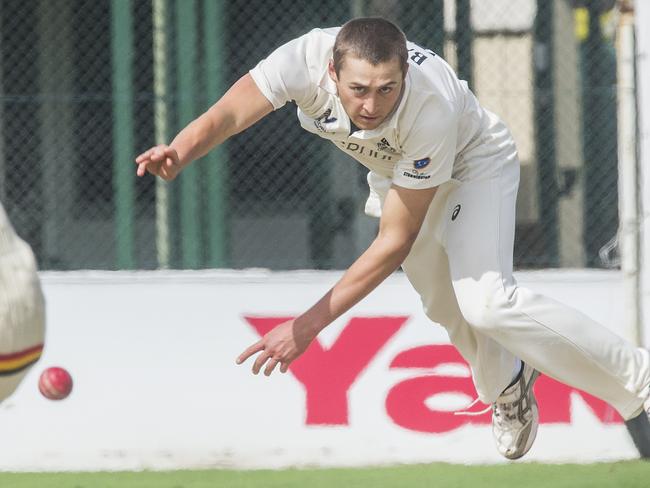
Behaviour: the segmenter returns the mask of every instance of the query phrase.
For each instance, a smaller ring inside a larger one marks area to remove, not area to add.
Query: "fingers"
[[[154,165],[149,162],[143,162],[138,165],[138,167],[136,171],[137,176],[141,177],[145,175],[148,169],[153,175],[157,172],[155,168],[154,169]]]
[[[135,158],[135,163],[138,164],[138,165],[146,160],[148,160],[152,151],[152,149],[146,151]]]
[[[247,360],[251,356],[256,353],[264,350],[264,344],[261,340],[249,347],[243,352],[238,357],[236,361],[237,364],[241,364]]]
[[[280,372],[281,371],[284,363],[282,363],[278,360],[271,358],[268,362],[266,367],[264,371],[265,376],[270,376],[275,369],[278,364],[281,364]]]
[[[259,354],[254,363],[252,369],[253,374],[257,375],[261,369],[262,367],[270,357],[270,355],[265,351],[260,354]]]
[[[162,162],[165,158],[169,157],[173,158],[175,151],[167,146],[163,145],[159,145],[153,147],[148,150],[137,156],[135,160],[136,164],[140,164],[147,161]]]
[[[236,364],[241,364],[254,354],[261,352],[253,364],[252,369],[253,374],[258,375],[264,366],[264,376],[270,376],[278,365],[280,365],[279,371],[282,373],[286,373],[288,371],[290,362],[282,361],[273,357],[273,355],[269,352],[264,350],[264,342],[259,341],[246,349],[236,360]]]
[[[173,180],[177,175],[179,171],[178,167],[174,166],[173,162],[168,159],[163,162],[155,162],[150,160],[140,163],[136,171],[137,176],[142,177],[148,172],[154,176],[158,176],[168,181]]]
[[[264,375],[268,377],[271,375],[278,365],[280,365],[279,371],[282,373],[286,373],[288,370],[290,362],[284,362],[278,359],[273,358],[272,356],[265,352],[259,355],[254,364],[252,368],[252,372],[256,375],[260,372],[263,366],[264,368]]]
[[[165,147],[163,151],[166,159],[167,165],[171,167],[172,166],[176,164],[179,164],[179,158],[177,153],[176,150],[170,147]]]
[[[154,175],[158,175],[160,171],[160,168],[164,160],[160,160],[158,155],[153,149],[144,153],[137,157],[135,161],[138,166],[136,172],[137,176],[141,177],[145,175],[147,171]]]
[[[141,177],[145,175],[147,171],[153,175],[161,177],[166,180],[172,180],[179,171],[180,162],[176,150],[166,145],[158,145],[144,152],[135,158],[135,162],[138,166],[136,172],[137,176]]]
[[[277,365],[278,361],[272,358],[270,358],[266,364],[266,366],[264,370],[264,375],[266,376],[270,376]]]

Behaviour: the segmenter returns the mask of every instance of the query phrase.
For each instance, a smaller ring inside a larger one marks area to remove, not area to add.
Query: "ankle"
[[[514,375],[513,379],[510,384],[509,384],[504,388],[503,392],[504,392],[516,384],[522,376],[524,368],[524,362],[518,359],[518,363],[519,367]]]

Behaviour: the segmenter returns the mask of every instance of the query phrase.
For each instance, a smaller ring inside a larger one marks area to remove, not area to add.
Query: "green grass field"
[[[598,488],[650,488],[650,462],[635,461],[586,465],[551,465],[527,463],[516,463],[494,466],[470,466],[439,464],[377,468],[351,469],[310,469],[270,471],[266,470],[243,471],[221,470],[153,472],[51,473],[0,473],[0,487],[5,488],[235,488],[426,488],[430,487],[451,488],[505,488],[509,487],[528,488],[577,488],[581,487]]]

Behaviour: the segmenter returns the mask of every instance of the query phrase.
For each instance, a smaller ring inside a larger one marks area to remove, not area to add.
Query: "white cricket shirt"
[[[316,29],[279,47],[250,71],[253,80],[276,110],[290,101],[296,102],[301,126],[308,131],[331,141],[370,170],[368,177],[372,200],[375,193],[383,197],[391,183],[413,189],[435,187],[452,179],[465,180],[480,176],[503,150],[514,151],[514,146],[508,131],[496,116],[482,108],[464,81],[459,80],[447,63],[434,53],[411,42],[407,43],[410,64],[405,81],[404,91],[396,109],[380,126],[372,130],[357,130],[351,133],[351,123],[338,97],[335,83],[330,79],[327,68],[332,55],[335,38],[340,27],[324,29]],[[372,215],[380,215],[379,202],[369,201],[365,211]]]

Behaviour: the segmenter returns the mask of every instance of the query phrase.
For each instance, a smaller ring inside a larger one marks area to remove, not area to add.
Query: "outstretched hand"
[[[140,177],[144,176],[148,172],[155,176],[158,176],[168,181],[173,180],[180,172],[182,168],[177,151],[165,144],[161,144],[153,147],[139,155],[134,161],[138,166],[136,174]]]
[[[246,349],[236,360],[237,364],[241,364],[254,354],[259,353],[252,367],[252,372],[257,375],[265,364],[264,375],[269,376],[280,363],[280,372],[285,373],[287,372],[292,361],[301,355],[308,347],[314,337],[298,329],[295,324],[295,320],[290,320],[280,324],[267,333],[257,342]]]

